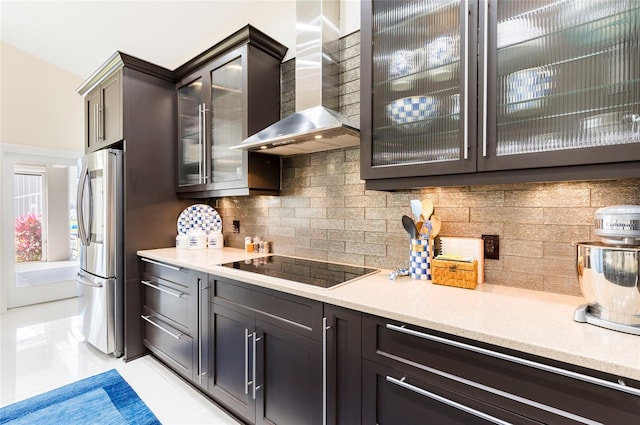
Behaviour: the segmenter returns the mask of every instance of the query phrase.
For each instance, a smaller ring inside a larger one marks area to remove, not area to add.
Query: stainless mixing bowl
[[[639,282],[640,262],[640,246],[628,247],[612,246],[597,242],[578,244],[577,262],[579,281],[582,292],[589,303],[593,306],[592,311],[602,319],[618,323],[630,325],[640,325],[640,286]]]

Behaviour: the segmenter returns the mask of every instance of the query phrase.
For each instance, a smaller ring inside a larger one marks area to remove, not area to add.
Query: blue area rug
[[[107,372],[87,378],[13,404],[0,409],[0,424],[21,425],[51,424],[62,425],[96,424],[105,425],[128,424],[145,425],[160,424],[160,422],[117,371],[114,369]]]

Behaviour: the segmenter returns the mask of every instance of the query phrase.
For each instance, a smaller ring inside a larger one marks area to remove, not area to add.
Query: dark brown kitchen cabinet
[[[200,388],[206,390],[208,385],[208,316],[208,274],[142,258],[143,272],[140,284],[143,289],[144,308],[140,317],[144,328],[144,345],[158,358],[178,373]]]
[[[84,149],[86,153],[108,147],[123,150],[124,213],[123,243],[122,247],[124,262],[124,361],[130,361],[149,352],[143,344],[143,326],[141,318],[143,303],[143,289],[140,283],[142,271],[137,251],[175,245],[175,219],[188,204],[178,199],[175,190],[175,135],[176,131],[175,82],[172,71],[121,52],[116,52],[81,84],[77,91],[85,99],[85,124]]]
[[[362,390],[361,381],[362,348],[361,339],[361,313],[356,311],[328,304],[324,304],[326,352],[326,384],[325,388],[327,425],[348,425],[361,423],[361,394]]]
[[[363,423],[492,423],[486,415],[511,423],[521,424],[538,423],[568,424],[585,423],[604,423],[609,424],[638,423],[640,419],[640,383],[582,368],[430,330],[363,314]]]
[[[103,80],[85,96],[85,152],[91,152],[113,144],[123,139],[123,101],[122,86],[121,82],[123,73],[120,68],[111,75]]]
[[[210,359],[209,394],[247,422],[259,424],[322,424],[322,383],[323,379],[322,354],[323,347],[322,330],[322,303],[236,281],[210,275],[210,284],[214,290],[211,296],[211,349]]]
[[[244,195],[251,193],[277,193],[280,188],[280,160],[271,156],[228,149],[279,119],[280,85],[280,64],[287,48],[251,26],[247,26],[176,70],[176,90],[178,113],[177,160],[177,192],[184,197],[195,198]]]
[[[362,1],[362,86],[371,88],[371,95],[361,99],[361,175],[369,188],[386,190],[422,186],[596,178],[637,177],[640,169],[640,40],[636,35],[640,21],[640,3],[609,0],[595,2],[576,0],[564,1],[486,0],[399,2],[383,0]]]

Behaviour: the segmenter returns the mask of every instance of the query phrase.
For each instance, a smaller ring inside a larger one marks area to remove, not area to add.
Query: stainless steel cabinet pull
[[[184,293],[179,292],[175,292],[158,286],[153,284],[152,282],[144,280],[141,280],[141,283],[147,286],[170,295],[179,298],[181,298]]]
[[[151,320],[152,315],[141,315],[141,318],[159,329],[164,332],[176,339],[180,339],[181,336],[185,334],[182,333],[178,334],[175,334],[166,329],[158,324]]]
[[[203,142],[202,146],[203,168],[203,178],[205,185],[209,179],[209,169],[207,163],[208,158],[206,154],[207,150],[207,129],[206,112],[209,112],[206,108],[206,104],[204,102],[202,105],[203,127],[202,138]]]
[[[469,140],[468,119],[470,110],[469,93],[469,64],[470,60],[469,47],[469,0],[465,0],[464,7],[464,36],[465,50],[466,54],[464,58],[465,63],[464,72],[464,102],[465,106],[464,111],[464,126],[463,131],[464,135],[463,158],[468,159]]]
[[[203,159],[203,124],[202,119],[203,115],[202,112],[203,108],[203,104],[198,104],[198,143],[199,147],[198,152],[198,160],[199,180],[199,184],[203,184],[203,167],[202,163]]]
[[[488,104],[487,95],[488,97],[488,74],[487,76],[488,68],[488,34],[489,16],[488,18],[489,10],[489,0],[484,0],[484,23],[485,33],[483,39],[483,56],[484,54],[483,63],[483,114],[482,137],[483,142],[482,149],[483,158],[487,156],[487,126]]]
[[[98,119],[99,115],[99,104],[94,104],[94,143],[98,143],[99,140],[98,136],[99,128],[99,123]]]
[[[180,271],[182,270],[182,268],[177,266],[174,266],[160,262],[146,258],[142,257],[141,260],[145,262],[157,265],[168,268],[173,270]]]
[[[497,418],[472,408],[420,388],[405,382],[405,378],[397,379],[390,376],[386,376],[386,380],[389,382],[416,393],[457,409],[499,425],[511,425],[511,423]]]
[[[255,401],[256,397],[256,391],[260,389],[262,387],[257,385],[256,384],[256,356],[257,342],[261,340],[262,339],[256,336],[256,332],[253,332],[253,350],[252,357],[253,355],[252,373],[253,377],[252,378],[252,396]]]
[[[103,115],[104,113],[104,109],[101,104],[98,104],[98,139],[100,142],[104,141],[103,126],[104,120]]]
[[[202,324],[203,320],[202,315],[203,310],[202,305],[204,298],[204,302],[208,302],[208,299],[203,295],[203,291],[207,290],[208,286],[203,285],[202,279],[197,279],[200,292],[199,301],[199,306],[200,314],[198,315],[199,319],[198,328],[198,372],[199,370],[198,376],[200,385],[202,385],[202,376],[206,375],[206,371],[203,371],[202,362]]]
[[[391,324],[387,324],[385,328],[425,339],[449,345],[458,348],[526,366],[589,383],[621,391],[635,395],[640,396],[640,389],[638,389],[571,371],[525,359],[505,354],[459,342],[413,330],[404,327]]]
[[[248,329],[245,328],[244,339],[244,352],[245,366],[244,373],[245,371],[244,387],[244,391],[245,395],[248,394],[249,385],[253,384],[253,380],[250,381],[248,376],[249,372],[249,340],[253,335],[249,335]]]
[[[327,424],[327,347],[327,331],[332,327],[327,325],[327,318],[323,316],[322,331],[322,345],[323,349],[322,368],[322,384],[323,388],[322,401],[323,405],[322,406],[322,424],[325,425]]]
[[[78,273],[76,277],[76,279],[79,283],[87,286],[99,288],[103,287],[103,284],[99,283],[95,283],[88,279],[84,276],[82,274]]]

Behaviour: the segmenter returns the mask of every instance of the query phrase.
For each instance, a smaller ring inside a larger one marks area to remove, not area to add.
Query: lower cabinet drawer
[[[142,318],[144,325],[144,345],[155,355],[170,366],[177,372],[188,378],[193,380],[195,377],[195,367],[197,364],[197,347],[195,347],[195,340],[189,336],[172,327],[166,322],[156,316],[146,314]]]
[[[544,423],[563,424],[590,423],[640,423],[640,392],[635,382],[630,382],[634,387],[619,385],[616,378],[596,372],[569,366],[562,363],[460,338],[414,326],[366,315],[363,319],[363,357],[376,362],[419,377],[441,379],[441,386],[455,388],[460,393]]]
[[[195,315],[192,295],[189,288],[172,282],[168,282],[158,278],[151,276],[147,279],[143,279],[141,283],[144,289],[144,303],[146,308],[158,313],[174,322],[174,325],[184,328],[185,332],[192,333],[197,327],[197,323],[194,323]]]
[[[411,375],[368,360],[363,360],[363,385],[362,412],[363,424],[394,425],[398,424],[409,425],[414,424],[418,425],[429,424],[448,425],[503,424],[536,424],[540,423],[516,414],[482,402],[471,397],[438,386],[429,379],[421,379]]]

